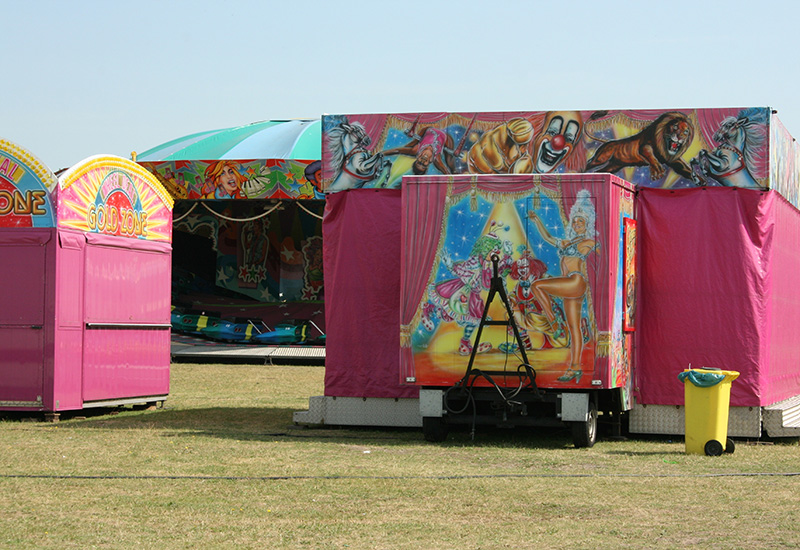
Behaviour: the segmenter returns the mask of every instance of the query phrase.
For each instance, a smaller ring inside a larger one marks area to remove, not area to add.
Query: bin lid
[[[727,381],[731,382],[737,378],[740,373],[735,371],[727,371],[716,368],[704,368],[702,369],[688,369],[678,374],[678,379],[685,383],[687,379],[694,385],[698,387],[711,387],[723,381]]]

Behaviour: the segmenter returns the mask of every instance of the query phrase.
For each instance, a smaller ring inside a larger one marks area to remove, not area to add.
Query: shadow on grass
[[[453,426],[445,442],[429,443],[424,440],[421,428],[338,426],[302,426],[293,424],[293,413],[298,409],[261,407],[211,407],[173,410],[168,408],[155,410],[142,410],[121,407],[88,409],[62,413],[58,426],[63,429],[152,430],[165,437],[179,437],[202,436],[245,441],[275,441],[276,437],[294,440],[325,441],[372,442],[388,445],[418,444],[447,447],[475,446],[480,447],[558,449],[573,447],[570,428],[497,428],[490,426],[477,426],[473,436],[469,426]],[[661,443],[682,443],[682,436],[628,434],[622,441]],[[674,450],[654,451],[636,451],[632,444],[623,449],[618,448],[605,450],[609,455],[673,455]],[[1,418],[13,421],[39,421],[43,418],[6,413]],[[598,446],[614,442],[614,438],[606,437],[605,430],[601,428]],[[51,423],[39,423],[43,427],[52,427]]]
[[[388,445],[420,444],[433,446],[519,447],[554,449],[572,446],[569,430],[554,428],[524,428],[502,429],[485,426],[478,426],[473,437],[469,427],[459,426],[453,427],[446,441],[439,443],[429,443],[424,440],[421,428],[338,426],[303,426],[293,424],[293,414],[297,409],[260,407],[208,407],[203,408],[172,410],[167,409],[149,410],[133,410],[128,408],[88,409],[62,414],[58,429],[151,430],[159,432],[166,437],[189,437],[203,436],[245,441],[273,441],[277,438],[289,438],[293,440],[326,441],[372,442]],[[43,427],[52,427],[51,423],[39,423]],[[18,420],[36,420],[29,418],[18,418]]]

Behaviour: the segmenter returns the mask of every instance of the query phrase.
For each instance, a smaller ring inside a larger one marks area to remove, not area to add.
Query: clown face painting
[[[533,154],[534,172],[542,174],[553,172],[570,154],[581,136],[583,125],[582,117],[579,112],[571,111],[555,111],[548,113],[544,123],[543,131],[537,136],[534,142]]]

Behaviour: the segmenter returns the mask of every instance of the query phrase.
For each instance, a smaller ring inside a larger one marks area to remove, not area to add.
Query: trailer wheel
[[[434,442],[442,442],[447,438],[448,432],[448,428],[441,417],[423,417],[423,433],[425,441]]]
[[[588,419],[584,422],[573,422],[571,426],[574,446],[577,448],[590,448],[595,444],[597,436],[597,426],[598,414],[596,404],[592,401],[589,402]]]

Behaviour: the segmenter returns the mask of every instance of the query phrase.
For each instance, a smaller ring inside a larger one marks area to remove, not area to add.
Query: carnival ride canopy
[[[263,121],[241,126],[201,132],[177,138],[157,146],[137,155],[136,160],[142,162],[189,160],[258,159],[288,159],[319,160],[321,156],[321,120],[307,120]]]
[[[316,306],[308,312],[300,311],[301,307],[322,301],[321,220],[325,196],[320,186],[321,120],[266,121],[192,134],[169,141],[134,156],[135,160],[157,178],[179,206],[174,218],[176,240],[174,248],[173,296],[177,303],[190,303],[193,309],[214,310],[225,316],[257,317],[274,324],[262,306],[295,302],[292,317],[312,319],[320,308]]]

